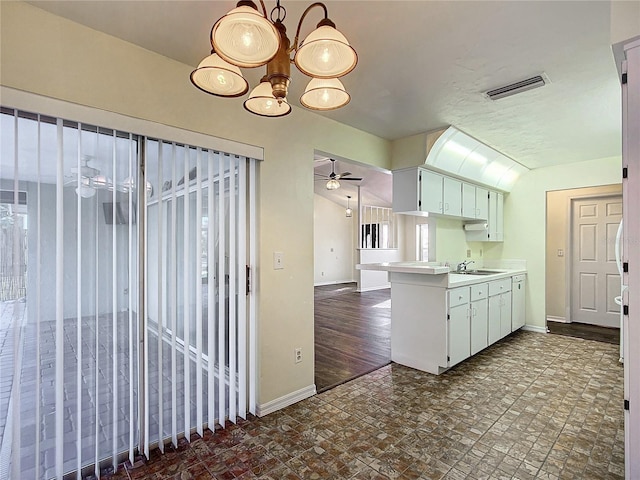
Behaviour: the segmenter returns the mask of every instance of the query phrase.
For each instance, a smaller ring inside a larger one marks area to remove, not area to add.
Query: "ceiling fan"
[[[103,189],[108,190],[113,190],[114,186],[112,180],[108,177],[101,174],[99,169],[87,165],[94,157],[85,154],[82,158],[80,167],[74,166],[70,167],[71,175],[65,175],[64,187],[76,186],[76,193],[83,198],[89,198],[94,196],[97,190]]]
[[[363,178],[355,177],[350,177],[351,173],[349,172],[345,172],[338,175],[335,171],[335,159],[330,159],[331,163],[331,171],[328,175],[317,173],[314,174],[318,177],[316,180],[328,180],[326,186],[327,190],[334,190],[340,188],[340,184],[339,180],[352,181],[361,181]]]

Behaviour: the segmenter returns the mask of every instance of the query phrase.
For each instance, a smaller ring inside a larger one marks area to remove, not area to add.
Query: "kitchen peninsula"
[[[501,264],[499,268],[451,272],[449,267],[427,262],[399,262],[357,265],[358,269],[387,271],[391,285],[391,358],[394,362],[434,374],[440,374],[516,330],[525,325],[525,285],[526,271],[525,262],[515,260]]]

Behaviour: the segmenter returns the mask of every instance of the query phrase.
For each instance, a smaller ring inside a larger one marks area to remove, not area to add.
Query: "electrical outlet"
[[[467,258],[470,258],[471,256],[471,250],[469,249],[467,249]]]
[[[302,362],[302,351],[301,347],[298,347],[294,349],[294,359],[295,363],[299,363]]]

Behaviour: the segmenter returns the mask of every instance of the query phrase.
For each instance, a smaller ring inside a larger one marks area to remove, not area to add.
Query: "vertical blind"
[[[255,161],[201,148],[152,139],[75,122],[1,108],[0,205],[0,257],[0,478],[60,478],[74,471],[77,478],[90,473],[97,475],[140,453],[148,455],[152,449],[205,430],[255,411],[254,325],[249,313],[255,312],[254,297],[246,292],[246,260],[255,257],[255,209],[253,201]]]

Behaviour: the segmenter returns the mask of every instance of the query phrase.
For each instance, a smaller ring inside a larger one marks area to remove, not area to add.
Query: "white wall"
[[[345,214],[346,206],[339,205],[319,195],[314,195],[314,285],[320,285],[351,282],[355,281],[353,275],[355,260],[354,226],[357,222],[355,211],[352,217],[347,218]]]
[[[264,148],[264,160],[259,167],[258,204],[259,235],[258,296],[259,327],[258,338],[259,386],[258,403],[262,404],[309,387],[314,383],[313,350],[313,196],[313,150],[327,151],[364,164],[390,169],[390,145],[388,141],[295,107],[290,115],[276,120],[250,115],[242,107],[243,98],[224,99],[204,94],[190,84],[189,76],[195,65],[186,65],[49,13],[23,2],[0,2],[1,85],[8,87],[243,143]],[[272,265],[273,251],[284,252],[285,270],[273,270]],[[292,353],[297,346],[305,352],[303,362],[295,364]],[[294,72],[292,82],[304,82],[304,76]],[[203,56],[209,52],[203,43]]]
[[[56,267],[57,261],[56,234],[56,186],[52,184],[40,184],[40,230],[38,229],[37,214],[38,203],[37,184],[32,182],[20,182],[19,188],[27,191],[28,236],[27,281],[27,310],[30,321],[35,321],[36,302],[39,302],[41,321],[56,320],[56,292],[61,286],[63,294],[63,318],[72,318],[113,312],[113,234],[115,230],[116,250],[116,311],[128,309],[128,243],[128,225],[106,225],[102,202],[112,202],[112,192],[100,191],[93,197],[82,201],[81,218],[81,313],[77,312],[77,297],[78,279],[77,275],[78,247],[77,195],[74,188],[65,188],[63,196],[63,267],[64,275],[62,285],[57,284]],[[38,241],[40,241],[40,299],[36,296],[38,278],[37,273],[37,257]],[[138,283],[134,276],[133,285]],[[130,293],[136,295],[136,289]]]
[[[511,193],[505,198],[504,211],[504,242],[494,244],[484,243],[484,258],[499,259],[525,259],[527,263],[527,305],[526,324],[542,328],[546,326],[545,305],[545,254],[546,191],[613,184],[621,182],[621,157],[607,158],[531,170],[516,183]]]

